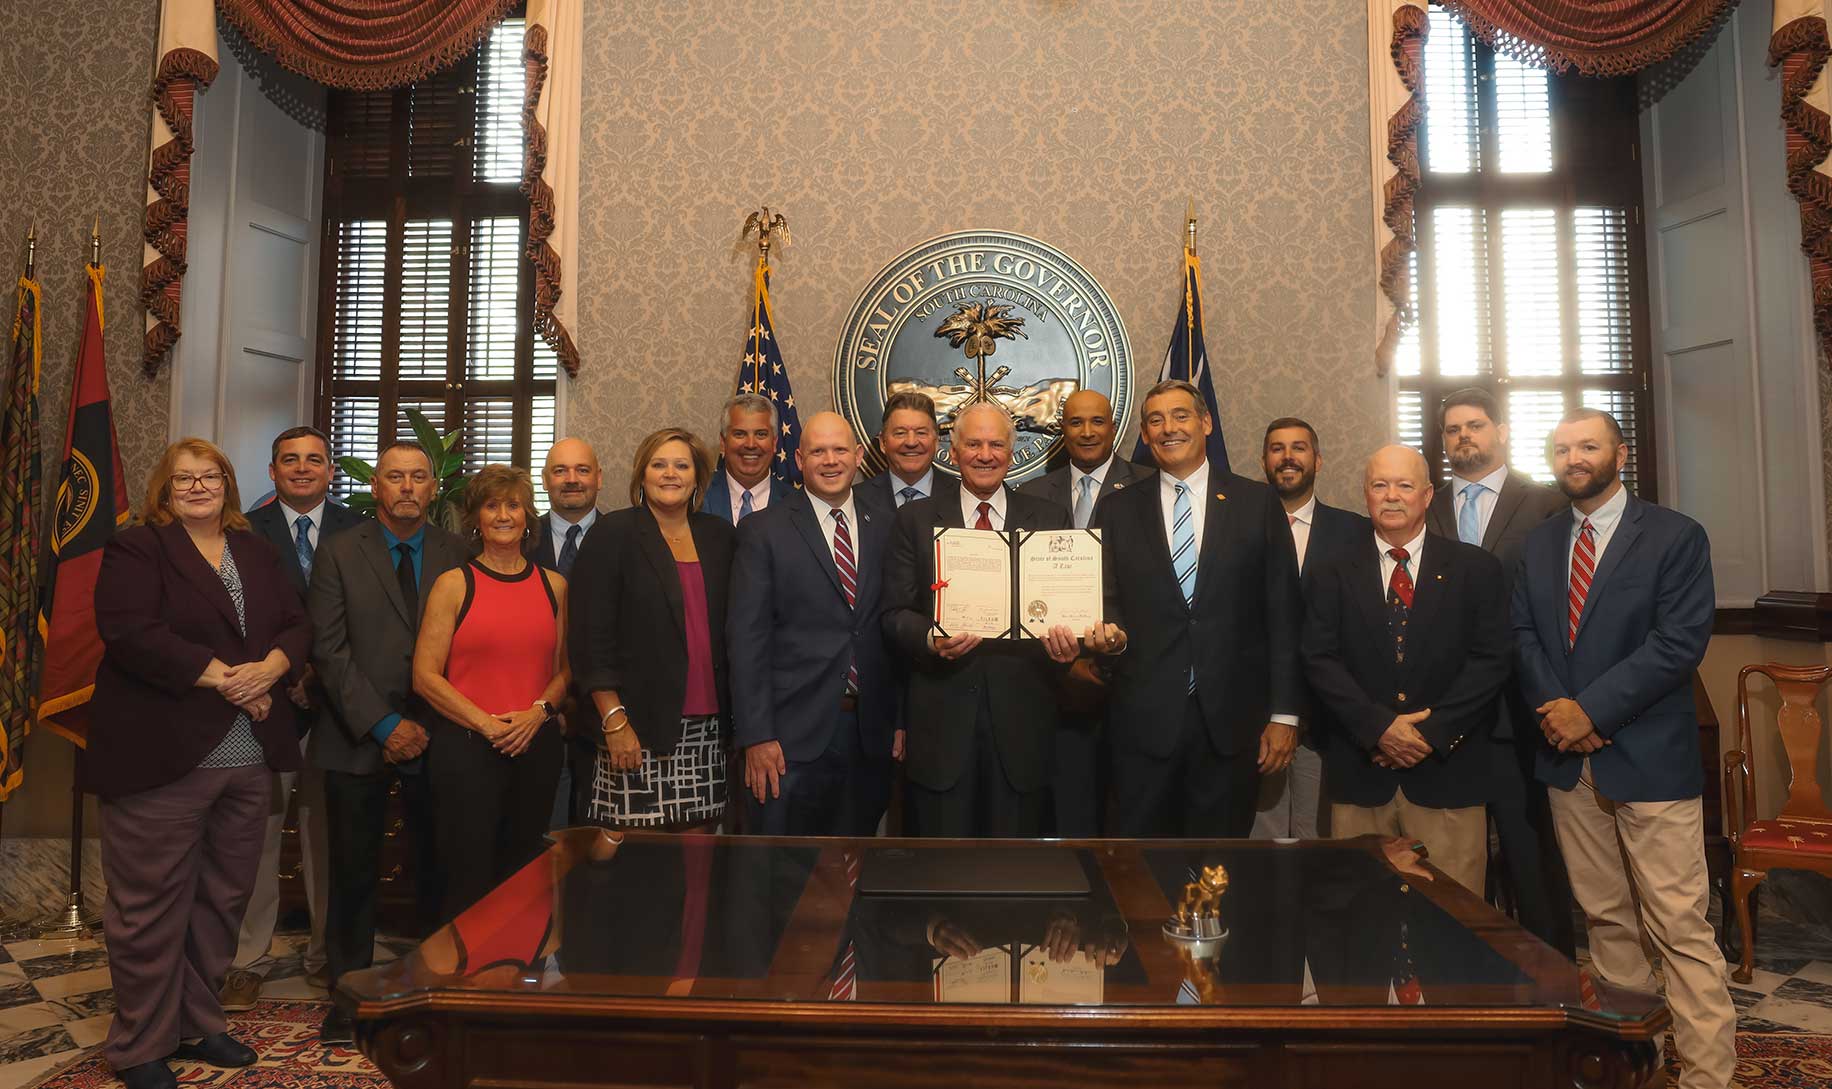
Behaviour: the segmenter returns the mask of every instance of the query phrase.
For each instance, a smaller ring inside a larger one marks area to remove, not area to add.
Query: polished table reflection
[[[336,1000],[355,1010],[359,1043],[397,1085],[733,1086],[1250,1084],[1319,1085],[1635,1086],[1656,1078],[1654,1041],[1669,1019],[1660,997],[1603,985],[1394,841],[1364,839],[1283,844],[1236,841],[914,841],[658,835],[579,828],[556,833],[552,847],[406,958],[343,979]],[[1087,878],[1086,895],[859,895],[856,884],[866,851],[964,849],[993,852],[1070,851]],[[1226,870],[1219,938],[1199,943],[1172,940],[1164,926],[1206,866]]]

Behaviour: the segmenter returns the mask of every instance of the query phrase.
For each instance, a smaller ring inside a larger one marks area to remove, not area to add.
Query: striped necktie
[[[1193,513],[1187,484],[1180,482],[1175,485],[1175,500],[1173,506],[1171,545],[1173,569],[1178,581],[1186,606],[1193,606],[1197,557],[1193,524]],[[1188,693],[1196,690],[1196,675],[1193,663],[1189,670]]]
[[[1568,600],[1568,646],[1574,645],[1587,597],[1594,575],[1596,562],[1595,541],[1595,529],[1587,517],[1581,525],[1578,537],[1573,549],[1570,567],[1570,582]]]
[[[856,564],[845,512],[838,508],[832,508],[831,514],[835,522],[833,540],[834,557],[842,588],[849,608],[856,606],[856,587],[857,577]],[[859,687],[856,660],[849,660],[847,693],[856,693]]]
[[[829,993],[829,1001],[852,1001],[857,1000],[856,943],[849,938],[840,958]],[[860,869],[861,857],[859,850],[851,849],[843,852],[845,867],[849,888],[856,892]]]
[[[309,582],[313,568],[314,550],[309,535],[313,525],[310,515],[302,515],[295,521],[296,532],[295,547],[297,560],[303,576]]]

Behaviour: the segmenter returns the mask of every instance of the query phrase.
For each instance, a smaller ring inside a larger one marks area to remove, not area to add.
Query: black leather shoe
[[[177,1082],[175,1075],[164,1060],[154,1060],[116,1071],[117,1076],[128,1089],[175,1089]]]
[[[253,1065],[257,1060],[257,1055],[253,1050],[225,1033],[216,1033],[205,1036],[195,1043],[181,1043],[172,1057],[176,1059],[200,1061],[209,1065],[222,1068],[238,1068]]]
[[[354,1043],[353,1021],[348,1014],[334,1006],[326,1015],[321,1025],[320,1032],[321,1043],[328,1045],[345,1045]]]

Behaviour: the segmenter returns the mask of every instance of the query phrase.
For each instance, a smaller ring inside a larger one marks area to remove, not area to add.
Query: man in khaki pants
[[[1663,959],[1683,1089],[1728,1086],[1733,1072],[1735,1017],[1726,982],[1726,967],[1706,917],[1708,882],[1703,848],[1702,769],[1690,680],[1708,644],[1715,604],[1708,539],[1697,522],[1629,495],[1618,478],[1629,452],[1616,419],[1597,409],[1569,412],[1552,435],[1552,468],[1573,505],[1570,517],[1543,521],[1527,538],[1512,603],[1523,695],[1536,714],[1546,743],[1537,756],[1536,775],[1547,784],[1554,824],[1575,897],[1585,912],[1590,954],[1597,974],[1612,984],[1655,991],[1648,942]]]

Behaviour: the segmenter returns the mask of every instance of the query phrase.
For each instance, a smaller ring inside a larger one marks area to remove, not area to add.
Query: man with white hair
[[[767,508],[772,500],[772,470],[778,459],[779,416],[774,402],[756,393],[745,392],[728,398],[721,413],[720,440],[721,466],[708,483],[701,509],[736,525],[751,514]]]
[[[1039,641],[984,640],[973,633],[936,634],[934,627],[934,529],[941,527],[1004,531],[1070,529],[1069,511],[1045,500],[1013,492],[1004,483],[1016,435],[1011,415],[994,403],[976,403],[960,411],[954,423],[950,454],[962,475],[959,494],[913,500],[898,510],[886,565],[884,631],[893,651],[909,663],[906,721],[905,763],[918,835],[941,837],[1027,837],[1040,835],[1059,713],[1054,692],[1064,667],[1077,655],[1076,632],[1057,624]]]

